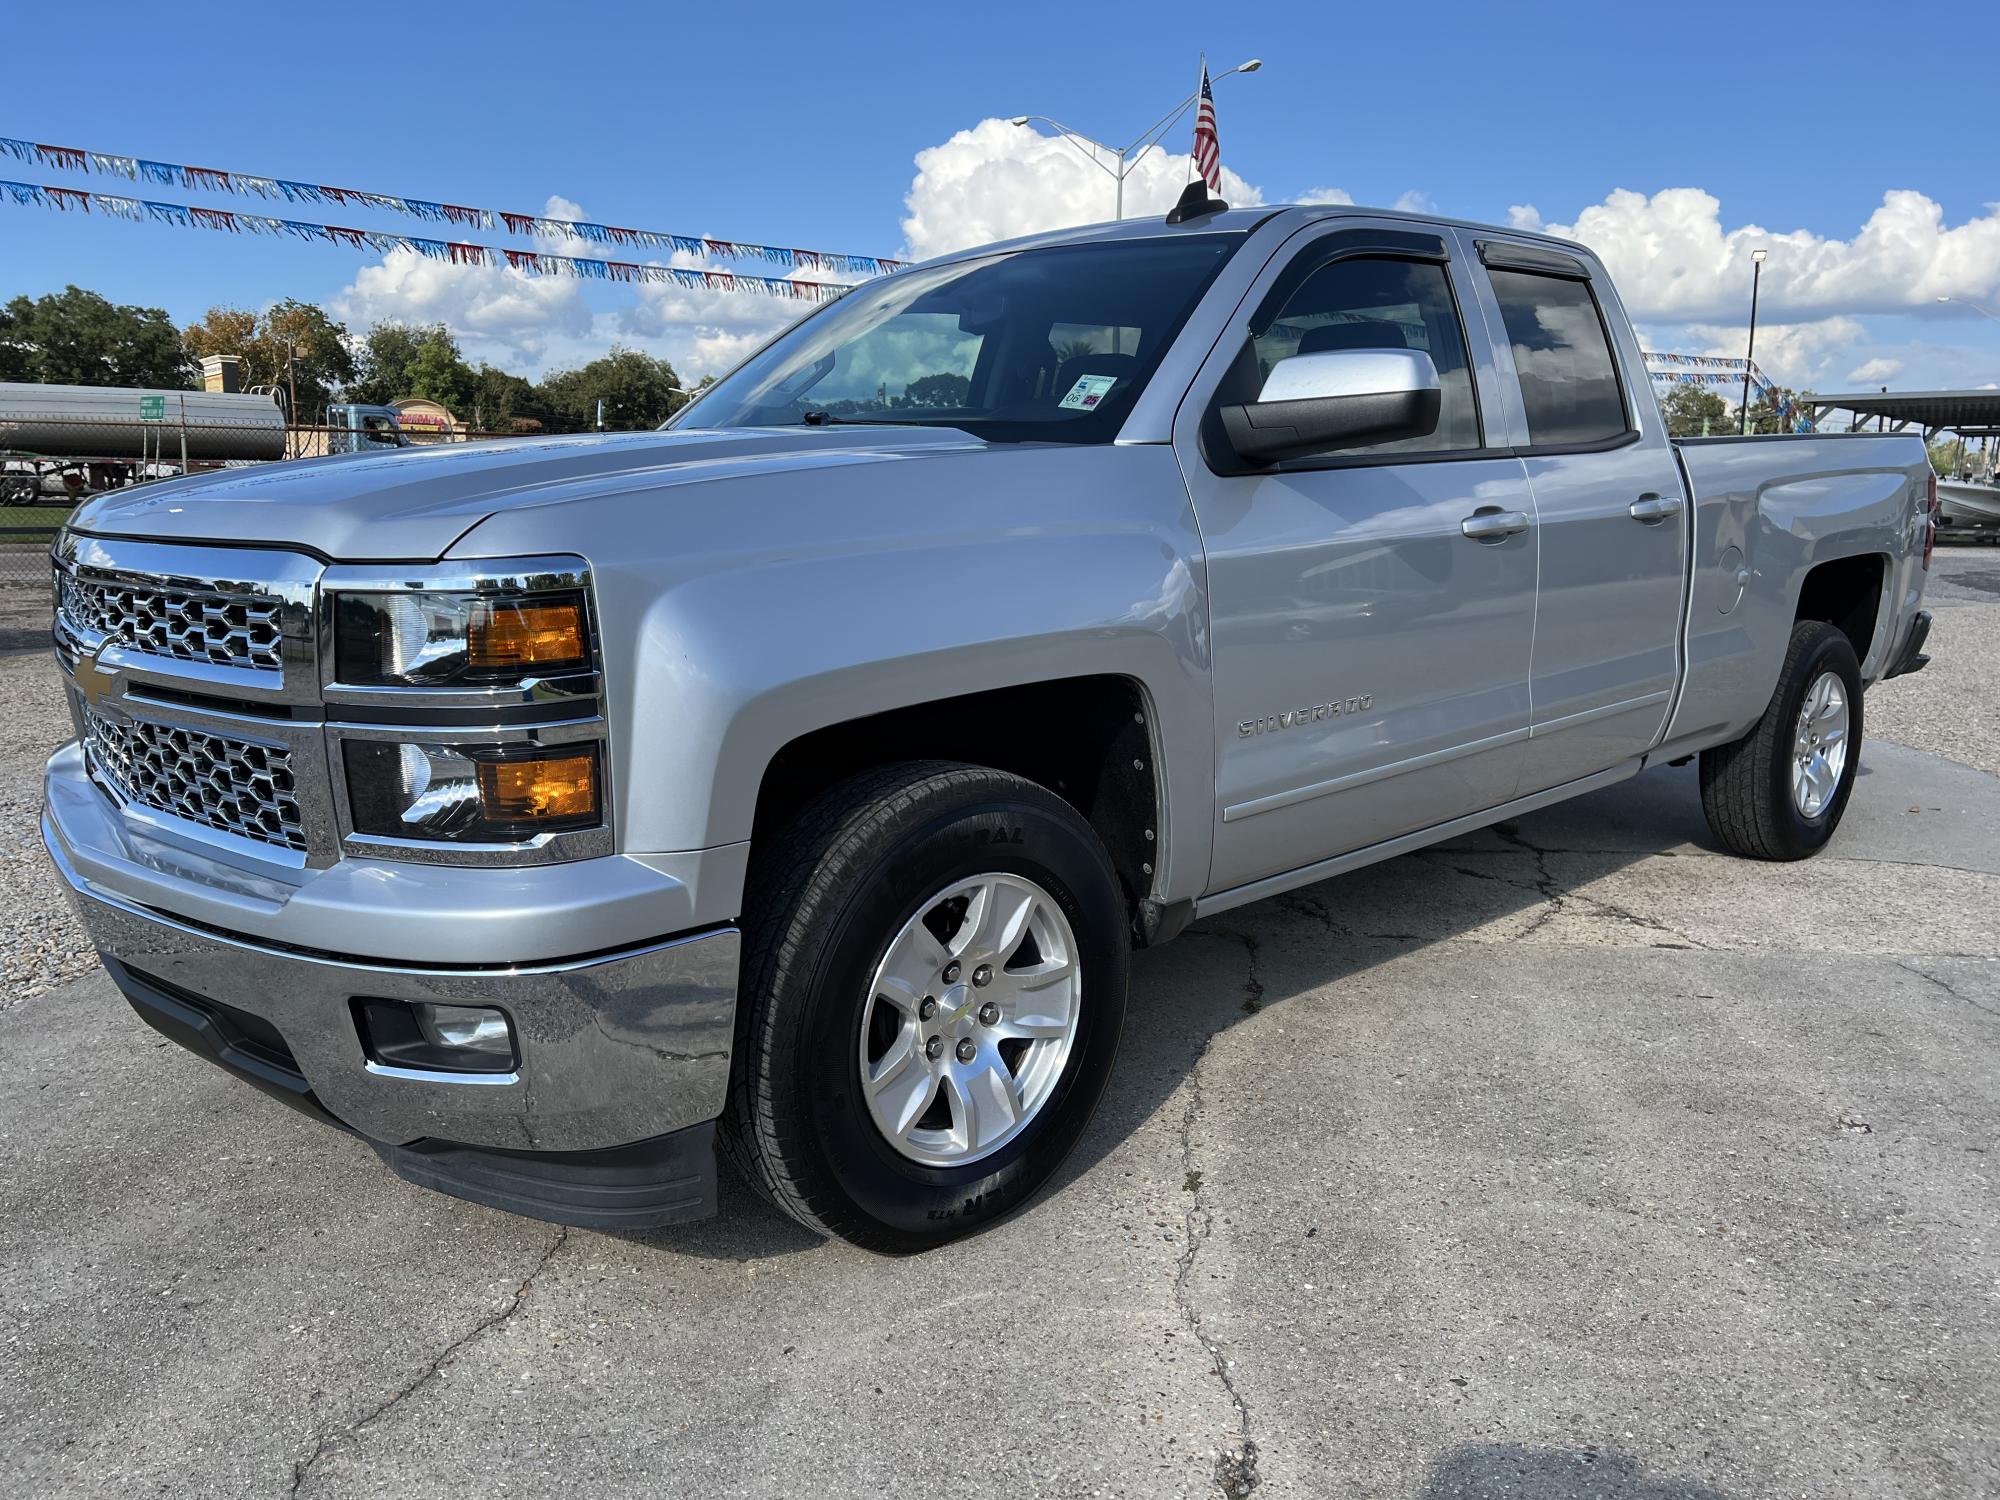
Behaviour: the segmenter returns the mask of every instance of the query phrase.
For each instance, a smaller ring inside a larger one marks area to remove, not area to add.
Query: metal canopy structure
[[[1923,427],[1927,437],[1940,430],[1951,430],[1964,437],[2000,436],[2000,389],[1918,392],[1872,392],[1845,394],[1816,394],[1810,398],[1815,424],[1829,411],[1852,412],[1856,428],[1866,419],[1881,419],[1889,430],[1899,431],[1915,423]]]

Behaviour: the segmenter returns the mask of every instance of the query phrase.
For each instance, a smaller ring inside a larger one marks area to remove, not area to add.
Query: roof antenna
[[[1209,198],[1206,181],[1198,178],[1186,186],[1180,198],[1165,220],[1168,225],[1176,225],[1228,210],[1229,205],[1222,200]]]

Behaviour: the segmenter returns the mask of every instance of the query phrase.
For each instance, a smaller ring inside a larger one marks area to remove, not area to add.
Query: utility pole
[[[1748,435],[1751,385],[1751,372],[1754,361],[1754,347],[1761,268],[1768,254],[1766,249],[1760,248],[1752,251],[1753,269],[1753,293],[1751,305],[1743,389],[1743,397],[1740,415],[1740,435]]]

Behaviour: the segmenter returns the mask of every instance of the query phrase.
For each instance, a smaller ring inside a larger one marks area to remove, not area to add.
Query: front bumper
[[[43,839],[108,970],[149,1023],[269,1091],[366,1137],[403,1175],[466,1196],[498,1203],[514,1187],[483,1194],[451,1178],[515,1179],[544,1167],[586,1182],[593,1166],[616,1167],[615,1153],[691,1132],[704,1144],[728,1090],[740,938],[729,926],[545,961],[470,962],[456,956],[432,962],[352,956],[353,941],[335,951],[232,930],[206,919],[218,895],[247,904],[267,927],[284,926],[281,893],[227,888],[244,877],[191,868],[189,852],[144,841],[94,785],[72,745],[48,763]],[[389,1067],[370,1059],[354,1016],[358,997],[498,1006],[513,1019],[520,1060],[511,1074],[469,1074]],[[501,904],[522,899],[523,872],[430,868],[398,893],[397,933],[431,930],[444,953],[455,952],[448,927],[491,928],[467,912],[485,879]],[[564,889],[593,909],[569,913],[571,933],[592,930],[605,879],[651,879],[657,872],[590,871],[587,866],[631,863],[607,859],[552,867],[536,876],[536,932],[564,930]],[[346,930],[364,941],[375,926],[359,911]],[[565,1164],[557,1158],[608,1152],[614,1156]],[[434,907],[409,904],[426,890],[438,893]],[[574,1222],[613,1222],[565,1213],[543,1213]]]

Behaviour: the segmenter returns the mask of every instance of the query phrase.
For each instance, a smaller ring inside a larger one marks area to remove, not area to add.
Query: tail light
[[[1925,517],[1925,535],[1922,559],[1922,566],[1925,571],[1930,571],[1938,528],[1939,499],[1937,475],[1933,469],[1928,478],[1927,497]]]

